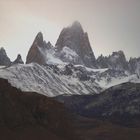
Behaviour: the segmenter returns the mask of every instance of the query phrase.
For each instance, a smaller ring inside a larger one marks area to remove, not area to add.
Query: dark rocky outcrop
[[[138,58],[130,58],[129,63],[129,68],[131,73],[133,74],[137,74],[138,78],[140,78],[140,57]]]
[[[47,49],[52,47],[51,43],[50,42],[46,43],[47,42],[43,40],[43,35],[40,31],[35,38],[35,39],[27,55],[26,62],[26,64],[30,63],[35,62],[41,65],[47,64],[46,63],[46,51]]]
[[[16,60],[11,63],[13,64],[24,64],[24,63],[20,54],[18,54],[16,59],[14,59]]]
[[[10,58],[8,57],[4,48],[0,48],[0,65],[7,66],[9,66],[11,63]]]
[[[112,55],[106,56],[105,57],[102,55],[97,58],[97,64],[99,68],[109,68],[119,70],[129,70],[128,67],[128,63],[126,59],[125,55],[123,51],[119,51],[117,52],[113,52]]]

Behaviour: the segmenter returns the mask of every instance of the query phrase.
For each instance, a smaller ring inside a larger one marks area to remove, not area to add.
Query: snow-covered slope
[[[82,66],[83,65],[75,65],[75,67],[81,69],[79,70],[84,72],[82,73],[86,73],[90,78],[93,81],[98,84],[99,84],[99,85],[103,90],[119,84],[129,82],[136,83],[140,83],[140,81],[139,77],[137,73],[133,74],[130,73],[124,70],[118,70],[106,68],[100,69],[94,69]]]
[[[0,77],[7,79],[12,85],[24,91],[35,91],[39,93],[43,94],[50,97],[63,94],[85,94],[98,93],[102,90],[101,89],[97,83],[90,81],[81,81],[76,77],[71,76],[67,75],[63,75],[56,74],[52,68],[38,65],[39,64],[31,63],[33,64],[28,64],[24,65],[20,64],[11,66],[12,67],[4,68],[0,69]]]
[[[3,78],[8,79],[9,82],[14,86],[24,91],[35,91],[37,92],[51,97],[63,94],[69,94],[67,95],[77,94],[81,95],[86,94],[92,94],[99,93],[105,89],[118,84],[130,81],[131,82],[140,82],[140,81],[136,75],[132,75],[126,74],[119,72],[117,73],[110,69],[93,69],[78,65],[75,66],[73,65],[62,64],[57,66],[58,65],[51,65],[41,66],[35,63],[30,63],[32,64],[20,64],[14,65],[10,67],[4,68],[0,68],[0,77]]]

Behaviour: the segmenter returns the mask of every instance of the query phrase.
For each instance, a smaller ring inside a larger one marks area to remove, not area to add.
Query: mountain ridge
[[[76,94],[96,94],[110,87],[121,83],[128,82],[140,82],[140,58],[131,58],[128,62],[123,51],[114,52],[110,55],[105,57],[102,55],[95,59],[95,57],[90,44],[87,33],[83,30],[82,26],[79,22],[75,22],[71,25],[63,29],[57,41],[56,46],[53,46],[50,42],[46,42],[43,37],[43,34],[40,32],[37,34],[28,52],[25,65],[22,60],[21,55],[18,55],[17,59],[7,67],[0,69],[0,77],[7,79],[15,86],[23,90],[28,91],[37,91],[38,93],[45,94],[47,90],[49,94],[45,96],[55,96],[63,94],[67,94],[71,95]],[[85,56],[89,56],[87,59],[83,56],[85,52]],[[18,64],[13,66],[14,63]],[[91,62],[93,59],[94,63]],[[91,54],[91,58],[89,55]]]

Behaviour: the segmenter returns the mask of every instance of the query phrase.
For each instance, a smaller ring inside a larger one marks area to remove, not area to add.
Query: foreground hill
[[[43,139],[58,140],[69,139],[69,140],[73,139],[77,139],[73,131],[74,130],[70,124],[71,124],[70,116],[69,115],[62,104],[55,101],[42,95],[32,92],[23,92],[13,87],[9,84],[7,80],[1,79],[0,80],[0,139],[3,140],[34,140]]]
[[[126,126],[140,126],[140,84],[138,83],[123,83],[125,84],[118,85],[110,88],[99,94],[93,95],[86,95],[80,96],[76,95],[70,96],[60,96],[56,97],[57,100],[65,104],[65,106],[71,110],[71,111],[81,115],[84,116],[91,118],[99,118],[102,120],[108,120],[114,123],[120,124]]]
[[[9,84],[7,80],[0,79],[0,139],[5,140],[63,140],[133,140],[139,140],[140,136],[139,131],[140,131],[140,127],[128,127],[112,123],[109,121],[100,120],[96,118],[91,119],[80,116],[75,115],[67,110],[62,103],[58,103],[58,102],[45,96],[32,92],[23,92],[13,87]]]

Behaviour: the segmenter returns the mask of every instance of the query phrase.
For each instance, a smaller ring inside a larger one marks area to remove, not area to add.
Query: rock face
[[[134,74],[134,73],[137,74],[138,78],[140,78],[140,57],[138,58],[130,58],[129,63],[129,68],[131,73]]]
[[[123,52],[124,51],[120,51],[116,52],[113,52],[112,55],[107,56],[109,57],[105,56],[105,57],[101,55],[101,56],[98,57],[97,62],[99,68],[109,68],[117,70],[128,70],[128,63]]]
[[[95,57],[93,52],[89,41],[88,34],[84,32],[82,27],[80,23],[76,21],[76,22],[73,23],[72,26],[68,27],[63,29],[56,43],[56,48],[57,50],[60,54],[61,59],[66,62],[68,61],[73,63],[74,64],[82,64],[89,67],[95,67]],[[73,56],[70,57],[64,56],[67,55],[66,51],[68,52],[72,52]],[[77,58],[74,58],[75,57]]]
[[[8,66],[12,63],[11,62],[9,58],[6,53],[5,49],[4,48],[0,48],[0,65]]]
[[[24,63],[20,54],[18,54],[16,59],[15,60],[12,64],[24,64]]]
[[[47,64],[46,63],[46,50],[51,47],[52,47],[49,41],[47,44],[43,39],[43,34],[40,32],[39,32],[36,37],[28,53],[26,60],[26,64],[30,63],[35,62],[41,65]]]
[[[52,46],[50,42],[46,43],[43,39],[43,35],[40,31],[37,35],[29,51],[27,56],[26,61],[27,65],[29,63],[35,62],[41,65],[44,65],[50,63],[66,63],[64,62],[75,64],[79,64],[84,65],[90,67],[96,67],[96,62],[94,54],[90,45],[89,39],[88,38],[88,34],[84,32],[80,23],[78,22],[74,22],[71,27],[65,28],[63,29],[58,39],[55,47]]]

